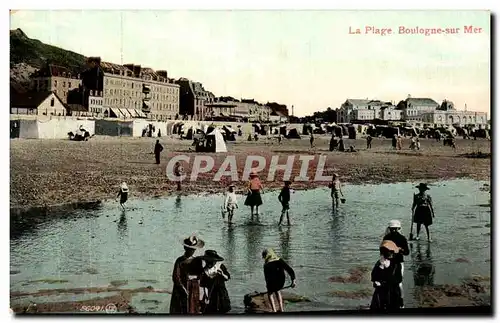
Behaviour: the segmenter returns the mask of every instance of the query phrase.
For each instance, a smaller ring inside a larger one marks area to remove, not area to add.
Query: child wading
[[[332,181],[330,185],[329,185],[331,189],[331,195],[334,208],[338,208],[340,199],[339,194],[343,197],[344,197],[341,187],[341,183],[339,179],[338,180],[339,175],[335,173],[332,177]]]
[[[120,197],[120,206],[121,206],[124,211],[125,209],[124,205],[127,201],[128,199],[128,194],[129,190],[127,184],[124,182],[123,182],[120,187],[117,197]]]
[[[175,176],[179,178],[176,180],[177,184],[177,191],[180,191],[181,189],[181,178],[180,178],[183,174],[183,168],[180,162],[176,162],[175,166],[174,164],[174,169],[173,171]]]
[[[255,215],[259,215],[258,207],[262,204],[261,191],[263,187],[257,174],[254,170],[250,174],[250,178],[247,197],[244,204],[251,207],[251,219],[253,222],[254,212],[254,206],[256,209]]]
[[[412,208],[413,218],[413,222],[417,224],[417,235],[416,240],[420,240],[419,236],[422,224],[424,225],[426,230],[428,241],[430,242],[432,241],[431,236],[429,230],[429,226],[433,224],[433,219],[435,216],[433,208],[431,196],[426,193],[429,188],[426,183],[421,183],[415,187],[419,189],[419,193],[414,194]]]
[[[278,197],[278,199],[282,205],[282,210],[279,222],[279,225],[281,225],[285,214],[286,214],[287,220],[287,225],[289,226],[291,225],[289,215],[289,208],[290,196],[291,192],[292,192],[290,187],[291,183],[290,181],[284,181],[284,186],[281,191]]]
[[[376,263],[371,274],[371,280],[375,289],[371,302],[370,309],[376,311],[393,311],[403,307],[401,291],[399,285],[402,281],[401,266],[399,262],[394,260],[394,255],[398,253],[399,249],[393,241],[383,241],[380,247],[380,258]]]
[[[235,208],[238,208],[237,200],[236,195],[234,191],[234,185],[230,185],[224,201],[224,211],[227,212],[228,216],[228,223],[232,223],[232,220],[234,213]]]
[[[296,278],[295,273],[291,267],[283,260],[276,255],[273,249],[269,248],[262,252],[262,256],[265,262],[264,265],[264,273],[269,300],[271,304],[273,312],[277,312],[274,298],[276,298],[278,305],[278,312],[283,312],[283,302],[280,291],[284,287],[285,279],[285,271],[289,274],[292,281],[291,286],[292,288],[296,286]]]

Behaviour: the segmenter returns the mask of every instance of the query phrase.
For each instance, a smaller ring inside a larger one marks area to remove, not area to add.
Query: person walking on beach
[[[272,312],[284,312],[282,297],[280,291],[284,287],[285,279],[285,270],[292,280],[291,285],[293,289],[296,285],[296,278],[294,270],[282,259],[277,256],[273,249],[269,248],[262,252],[262,257],[264,260],[264,275],[266,284],[267,292],[272,309]],[[275,298],[278,304],[278,311],[276,308]]]
[[[205,265],[200,281],[200,286],[203,290],[202,301],[202,314],[225,314],[231,310],[231,304],[227,289],[224,283],[230,279],[230,274],[225,265],[221,263],[224,259],[223,257],[219,256],[215,250],[206,250],[204,255],[199,258],[205,261]]]
[[[310,131],[310,147],[313,148],[314,146],[314,136],[312,131]]]
[[[334,208],[334,209],[338,208],[340,200],[340,198],[339,193],[343,198],[344,196],[341,187],[342,186],[340,180],[338,179],[339,175],[335,172],[332,176],[332,181],[329,186],[331,190],[332,203]]]
[[[174,167],[173,171],[175,176],[177,177],[176,181],[177,185],[177,191],[181,191],[181,176],[183,175],[184,171],[182,166],[180,162],[178,161],[177,161],[174,166]]]
[[[251,219],[253,222],[254,212],[254,206],[256,210],[255,215],[258,216],[259,214],[258,208],[262,204],[261,191],[263,188],[257,173],[253,170],[250,174],[250,179],[248,187],[248,192],[247,197],[244,204],[251,207]]]
[[[228,189],[228,191],[225,198],[223,207],[225,212],[227,212],[228,216],[228,223],[232,223],[232,219],[234,214],[234,210],[239,207],[238,206],[236,195],[234,191],[234,185],[231,184]]]
[[[419,189],[419,193],[413,195],[412,214],[413,212],[413,222],[417,224],[417,235],[416,240],[420,240],[419,236],[422,223],[425,227],[427,237],[429,242],[432,242],[431,236],[429,230],[429,226],[433,224],[433,219],[435,216],[432,203],[432,199],[430,195],[425,192],[430,189],[425,183],[421,183],[415,187]]]
[[[123,182],[120,187],[120,189],[118,193],[117,198],[120,197],[120,206],[121,206],[124,211],[125,209],[124,204],[126,203],[128,199],[128,195],[129,191],[127,184],[124,182]]]
[[[186,314],[200,312],[196,307],[200,306],[192,306],[199,302],[199,288],[197,291],[198,286],[193,286],[196,284],[188,284],[190,274],[201,275],[202,270],[201,263],[195,261],[194,254],[197,249],[202,249],[205,245],[204,241],[193,235],[185,239],[182,242],[184,249],[184,254],[175,260],[172,276],[173,286],[169,314]]]
[[[289,181],[284,181],[284,186],[281,191],[278,197],[278,199],[282,205],[282,210],[279,222],[278,226],[279,225],[281,225],[285,214],[286,214],[287,221],[287,225],[289,226],[291,225],[290,221],[289,212],[289,206],[291,191],[291,187],[290,189],[291,182]]]
[[[402,150],[403,140],[402,142],[402,138],[403,137],[399,136],[397,138],[397,150]]]
[[[372,139],[373,139],[369,134],[366,138],[367,144],[367,149],[373,148],[372,147]]]
[[[394,255],[394,261],[401,263],[401,276],[404,277],[404,256],[409,256],[409,249],[408,242],[405,236],[401,234],[401,225],[400,221],[396,220],[391,220],[389,223],[383,240],[393,241],[400,250]],[[403,295],[403,286],[402,281],[399,285],[401,291],[401,295]],[[400,303],[403,304],[403,299]]]
[[[394,255],[398,253],[399,249],[393,241],[383,241],[380,247],[380,258],[376,263],[371,274],[371,280],[375,289],[371,302],[370,309],[377,312],[394,311],[403,307],[401,290],[398,285],[402,282],[402,277],[401,264],[394,260]]]
[[[163,146],[160,144],[159,140],[157,140],[155,145],[154,150],[156,164],[160,164],[160,154],[163,150]]]
[[[395,133],[392,139],[392,147],[395,151],[397,148],[397,136]]]

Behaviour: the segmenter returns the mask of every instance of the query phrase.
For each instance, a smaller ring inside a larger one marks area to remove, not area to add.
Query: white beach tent
[[[222,134],[220,130],[218,128],[214,128],[211,132],[206,135],[209,136],[215,136],[215,152],[227,152],[227,147]]]

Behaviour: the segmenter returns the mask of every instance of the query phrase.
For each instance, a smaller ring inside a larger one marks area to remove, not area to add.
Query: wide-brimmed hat
[[[332,176],[339,177],[339,174],[337,173],[333,173]]]
[[[430,190],[430,189],[426,183],[421,183],[415,187],[419,189],[429,190]]]
[[[253,177],[258,176],[257,172],[254,170],[252,170],[249,175],[251,177]]]
[[[290,185],[292,182],[288,180],[285,180],[284,182],[285,186],[286,184]]]
[[[389,228],[401,228],[401,224],[399,220],[391,220],[388,225]]]
[[[233,187],[234,189],[235,185],[233,184],[229,184],[228,187],[229,188]]]
[[[199,257],[203,259],[203,260],[210,261],[215,261],[215,262],[219,261],[223,261],[224,259],[223,257],[219,256],[215,250],[206,250],[203,256]]]
[[[380,248],[384,248],[395,253],[397,253],[399,252],[399,248],[397,246],[393,241],[389,240],[385,240],[381,242]]]
[[[204,241],[198,238],[194,235],[191,236],[182,240],[181,242],[183,245],[185,247],[193,249],[200,249],[204,247],[205,243]]]

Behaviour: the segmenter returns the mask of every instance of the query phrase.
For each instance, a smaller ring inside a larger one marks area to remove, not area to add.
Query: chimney
[[[133,68],[133,73],[135,77],[140,77],[141,71],[141,66],[139,65],[134,65]]]

